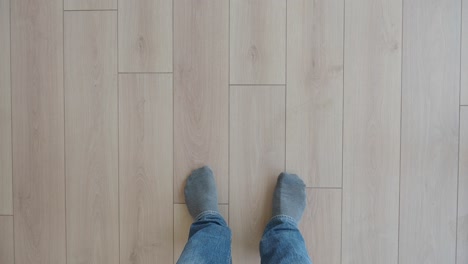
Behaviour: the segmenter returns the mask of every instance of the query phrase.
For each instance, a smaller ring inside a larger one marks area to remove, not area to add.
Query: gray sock
[[[216,185],[212,170],[207,166],[205,166],[198,169],[194,170],[188,178],[186,182],[184,193],[185,193],[185,198],[186,204],[190,213],[193,218],[195,218],[201,213],[205,211],[218,211],[218,202]]]
[[[278,177],[276,186],[274,191],[273,198],[273,216],[281,215],[285,215],[289,216],[293,218],[299,223],[306,205],[306,200],[305,185],[303,181],[295,174],[281,173]]]

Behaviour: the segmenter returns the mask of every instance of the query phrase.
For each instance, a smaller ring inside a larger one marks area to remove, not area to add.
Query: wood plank
[[[172,75],[168,74],[146,74],[142,75],[128,74],[120,74],[119,79],[120,107],[119,136],[120,156],[119,160],[120,188],[120,264],[148,264],[156,262],[167,263],[173,262],[173,192],[173,160]]]
[[[307,249],[315,264],[341,264],[341,189],[307,189],[307,206],[305,210],[299,226],[302,234],[306,242]]]
[[[0,235],[1,233],[0,240],[0,263],[5,264],[14,264],[14,247],[13,220],[13,216],[0,216]]]
[[[65,51],[65,105],[66,173],[67,238],[67,264],[90,263],[119,263],[118,190],[117,86],[117,12],[96,12],[65,12],[65,33],[64,37]]]
[[[124,72],[172,72],[172,0],[141,0],[137,1],[129,0],[119,0],[119,16],[118,20],[119,36],[119,71]]]
[[[345,35],[344,96],[343,175],[343,190],[342,263],[365,263],[396,264],[398,259],[398,225],[400,149],[401,67],[401,39],[402,5],[401,1],[383,0],[385,1],[360,0],[346,2],[345,21],[346,26]]]
[[[252,1],[246,0],[236,0],[230,2],[230,84],[285,84],[286,23],[286,0],[273,1],[265,0]]]
[[[460,149],[459,166],[458,198],[458,225],[457,232],[458,230],[457,239],[457,264],[461,264],[468,263],[468,106],[464,107],[461,107],[460,114],[460,140],[459,144]]]
[[[174,204],[174,248],[174,264],[178,260],[187,242],[189,233],[190,227],[193,221],[189,213],[185,204]],[[227,223],[228,221],[228,205],[218,205],[221,214]]]
[[[175,157],[174,176],[174,202],[179,203],[184,203],[183,189],[185,180],[191,171],[203,165],[208,165],[212,168],[216,178],[220,203],[228,203],[228,107],[229,103],[228,84],[228,0],[201,0],[196,2],[189,0],[176,0],[174,4],[174,13],[176,18],[174,22],[174,68],[174,153]]]
[[[287,80],[286,166],[287,170],[301,175],[307,186],[328,187],[341,187],[342,181],[342,130],[343,108],[343,38],[344,0],[319,1],[291,0],[288,4],[288,9]]]
[[[62,264],[66,262],[65,208],[64,145],[63,55],[63,0],[17,0],[11,2],[11,49],[12,113],[13,168],[15,256],[17,264]]]
[[[461,54],[461,96],[460,101],[462,105],[468,105],[468,0],[462,0],[462,36],[461,49],[462,47]]]
[[[64,9],[67,10],[108,10],[117,9],[118,1],[119,0],[64,0]]]
[[[0,0],[0,215],[12,215],[13,213],[12,175],[12,153],[11,130],[11,92],[10,69],[10,0]]]
[[[232,247],[233,263],[260,263],[259,242],[266,224],[271,217],[271,204],[273,191],[278,174],[284,170],[285,154],[285,88],[281,86],[232,86],[230,98],[230,177],[230,224],[233,234]]]
[[[457,196],[459,114],[460,48],[460,0],[429,1],[416,0],[414,1],[404,1],[403,48],[402,95],[401,162],[400,219],[399,264],[428,263],[455,263]]]

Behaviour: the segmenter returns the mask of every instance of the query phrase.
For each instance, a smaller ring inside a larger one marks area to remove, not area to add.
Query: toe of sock
[[[282,172],[279,176],[278,178],[278,182],[285,183],[294,184],[305,187],[305,184],[301,178],[296,174],[291,174],[286,172]]]
[[[208,166],[205,166],[201,167],[192,171],[190,177],[196,177],[202,175],[213,175],[213,173],[210,167]]]

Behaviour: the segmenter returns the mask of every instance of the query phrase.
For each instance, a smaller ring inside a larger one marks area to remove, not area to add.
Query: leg
[[[306,205],[305,186],[301,179],[297,175],[282,173],[278,178],[277,183],[273,197],[273,217],[267,225],[260,243],[261,263],[273,263],[277,264],[288,263],[295,263],[299,264],[306,263],[312,263],[307,251],[304,240],[297,226],[301,218]]]
[[[177,263],[179,264],[192,263],[214,263],[227,264],[231,263],[231,231],[218,211],[216,186],[212,172],[208,167],[203,167],[192,172],[187,181],[185,189],[185,198],[188,209],[194,220],[191,226],[188,241]]]
[[[214,263],[227,264],[231,263],[231,231],[222,217],[218,212],[207,211],[201,214],[197,220],[191,225],[189,236],[189,239],[177,263],[179,264],[192,263]]]
[[[274,216],[267,225],[260,243],[261,264],[276,263],[280,264],[295,263],[299,264],[306,263],[312,263],[308,255],[304,240],[300,232],[297,227],[297,223],[290,217],[285,215],[283,216]]]

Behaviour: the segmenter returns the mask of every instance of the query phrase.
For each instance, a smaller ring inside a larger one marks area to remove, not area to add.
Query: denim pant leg
[[[311,264],[312,262],[308,255],[304,240],[293,218],[285,215],[280,215],[272,218],[266,227],[260,243],[261,264],[300,264],[304,263]]]
[[[213,263],[214,264],[231,264],[231,231],[223,218],[218,212],[212,211],[205,211],[198,216],[192,224],[190,229],[188,241],[177,263],[182,264],[190,263],[205,264]]]

